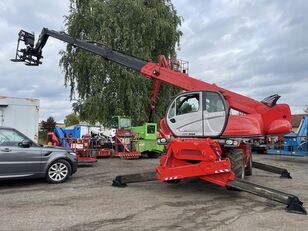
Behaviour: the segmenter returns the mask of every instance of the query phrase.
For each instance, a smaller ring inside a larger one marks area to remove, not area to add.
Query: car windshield
[[[3,146],[16,146],[26,138],[22,136],[22,135],[13,130],[0,130],[0,145]]]

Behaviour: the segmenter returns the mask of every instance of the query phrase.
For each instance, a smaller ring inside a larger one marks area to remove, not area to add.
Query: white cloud
[[[308,1],[272,1],[258,0],[246,1],[174,0],[173,2],[178,12],[184,19],[182,26],[183,36],[181,40],[181,48],[179,52],[179,58],[190,61],[190,74],[195,77],[211,83],[216,83],[223,87],[254,98],[260,100],[269,95],[277,93],[282,96],[280,101],[290,104],[293,113],[300,113],[307,103],[308,95],[307,91],[308,83],[308,34],[306,30],[308,26],[308,16],[306,12]],[[37,36],[43,27],[58,30],[64,30],[63,16],[68,12],[68,0],[46,0],[34,1],[0,0],[0,82],[1,80],[0,95],[19,97],[41,98],[41,109],[40,118],[45,119],[49,116],[53,116],[59,121],[63,120],[65,115],[71,112],[71,103],[69,99],[69,89],[64,88],[64,75],[58,66],[59,58],[58,52],[65,48],[65,44],[54,39],[50,39],[44,49],[43,65],[36,67],[28,67],[18,63],[13,63],[8,60],[14,56],[16,46],[17,34],[20,29],[35,32]]]
[[[254,98],[260,100],[269,95],[277,93],[282,96],[280,102],[289,104],[293,113],[303,113],[304,104],[308,104],[308,94],[306,90],[308,79],[308,68],[307,64],[308,54],[308,34],[306,30],[308,26],[308,18],[306,11],[308,3],[304,1],[244,1],[208,1],[196,0],[192,1],[174,1],[179,14],[183,16],[185,20],[182,27],[184,34],[181,44],[179,57],[190,61],[190,74],[210,83],[216,83],[223,87]]]
[[[37,35],[41,32],[42,28],[46,27],[57,30],[63,30],[63,15],[67,14],[68,8],[68,1],[56,0],[58,1],[29,1],[25,2],[14,0],[8,1],[0,1],[0,31],[2,32],[0,38],[0,62],[1,66],[0,73],[0,79],[1,83],[0,91],[0,95],[15,97],[26,97],[39,98],[41,102],[40,118],[45,119],[50,116],[54,116],[56,120],[63,121],[65,115],[71,112],[71,103],[69,100],[69,89],[64,88],[64,78],[63,74],[58,66],[60,56],[58,54],[61,49],[65,49],[65,44],[54,39],[50,39],[44,49],[44,54],[43,65],[36,67],[30,67],[17,63],[13,63],[8,60],[15,55],[17,36],[20,29],[24,29],[31,32],[33,31]]]

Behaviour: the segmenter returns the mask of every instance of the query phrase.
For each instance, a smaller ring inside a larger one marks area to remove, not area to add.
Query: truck
[[[141,154],[146,156],[149,158],[158,158],[163,151],[163,145],[159,145],[157,142],[157,123],[144,123],[143,125],[137,126],[132,127],[132,129],[137,135],[138,133],[139,143],[139,150]]]
[[[38,131],[39,117],[40,103],[39,99],[27,98],[20,98],[12,97],[0,96],[0,126],[6,127],[10,127],[20,131],[28,137],[37,143],[38,143]]]
[[[37,66],[42,64],[42,50],[50,36],[98,55],[111,62],[117,63],[140,73],[145,77],[153,81],[153,87],[151,99],[154,103],[161,82],[180,88],[184,91],[174,97],[166,111],[166,115],[161,119],[158,143],[164,146],[164,152],[157,167],[147,172],[125,175],[117,175],[113,181],[113,186],[124,187],[130,183],[150,181],[157,181],[169,183],[177,183],[184,179],[195,177],[223,187],[244,191],[282,203],[287,205],[286,211],[301,214],[307,214],[302,202],[297,196],[246,181],[244,176],[252,174],[252,156],[247,138],[277,134],[284,134],[291,131],[291,113],[288,104],[276,104],[280,96],[272,95],[261,101],[256,100],[195,78],[179,70],[174,70],[167,60],[165,56],[161,55],[159,63],[143,60],[106,47],[84,41],[64,33],[44,28],[35,44],[34,34],[21,30],[18,35],[18,42],[15,57],[12,61],[23,62],[29,66]],[[231,110],[241,112],[237,115],[232,115]],[[20,42],[24,42],[23,48],[20,48]],[[152,108],[156,107],[153,103]]]
[[[157,123],[145,123],[139,126],[132,126],[132,122],[130,116],[112,116],[113,124],[113,129],[115,129],[115,155],[120,157],[125,156],[132,158],[138,158],[142,156],[150,158],[158,158],[163,150],[163,146],[156,143],[158,133],[157,128]],[[116,146],[122,146],[120,150],[126,151],[122,153],[118,151],[120,148]],[[122,134],[127,134],[126,136],[118,137]],[[131,147],[122,147],[128,145],[124,144],[126,143]],[[127,143],[123,139],[126,139]]]

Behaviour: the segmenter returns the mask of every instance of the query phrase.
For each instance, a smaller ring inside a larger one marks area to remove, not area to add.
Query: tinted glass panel
[[[119,128],[127,128],[131,127],[131,119],[129,118],[120,118],[119,123]]]
[[[150,134],[155,134],[155,125],[148,125],[147,128],[147,133]]]
[[[0,130],[0,146],[16,146],[25,139],[25,137],[13,130]]]
[[[207,92],[206,95],[205,106],[205,110],[208,112],[218,112],[225,111],[225,107],[223,101],[220,96],[219,94],[212,92]]]
[[[189,113],[193,112],[197,112],[199,109],[199,93],[195,94],[190,94],[179,97],[176,101],[176,115],[180,115]]]
[[[175,116],[175,103],[173,103],[170,109],[168,114],[168,118],[171,118]]]

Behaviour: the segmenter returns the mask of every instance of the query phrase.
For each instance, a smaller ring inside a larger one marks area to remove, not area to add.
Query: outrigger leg
[[[269,172],[277,174],[280,174],[280,177],[283,178],[287,178],[292,179],[292,178],[289,171],[287,169],[281,168],[274,166],[253,161],[252,163],[252,167],[254,168],[263,170]]]
[[[127,186],[127,183],[132,183],[143,182],[159,180],[159,178],[157,175],[156,171],[148,171],[150,172],[145,172],[141,173],[124,175],[116,176],[116,177],[113,181],[112,186],[119,187],[123,187]]]
[[[232,181],[227,182],[227,186],[231,187],[262,197],[282,203],[287,205],[286,210],[287,212],[300,214],[307,215],[307,213],[304,207],[303,206],[303,202],[301,202],[297,196],[279,191],[274,189],[269,188],[249,182],[244,180],[239,179],[235,179]]]
[[[262,197],[282,203],[287,205],[286,210],[287,212],[301,214],[306,215],[307,213],[303,206],[303,202],[301,202],[297,196],[259,185],[243,180],[239,179],[235,179],[228,182],[226,186],[230,187],[251,193],[258,196]],[[145,182],[150,181],[155,181],[160,179],[155,171],[149,171],[141,173],[134,174],[122,175],[116,176],[113,181],[112,186],[119,187],[125,187],[129,183]]]

